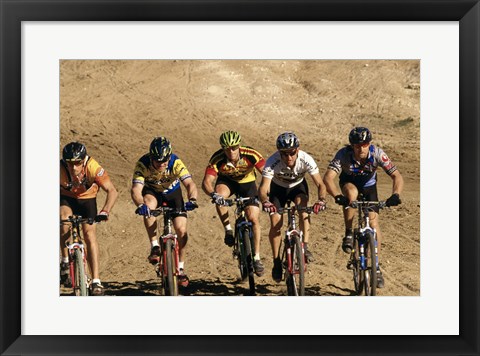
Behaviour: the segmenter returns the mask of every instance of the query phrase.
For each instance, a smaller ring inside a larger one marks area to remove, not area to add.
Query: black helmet
[[[86,156],[87,155],[86,148],[84,145],[78,142],[72,142],[68,144],[63,148],[62,157],[62,158],[65,162],[72,161],[78,161],[83,160]]]
[[[372,139],[372,135],[368,128],[362,127],[354,127],[356,128],[352,129],[349,135],[349,141],[351,145],[355,144],[370,143]]]
[[[276,146],[278,150],[288,150],[292,149],[300,147],[299,146],[299,140],[297,136],[292,132],[284,132],[278,136],[276,143]]]
[[[161,162],[165,162],[169,159],[172,152],[172,149],[170,141],[164,137],[157,137],[155,138],[154,138],[150,145],[150,151],[149,151],[151,159]]]

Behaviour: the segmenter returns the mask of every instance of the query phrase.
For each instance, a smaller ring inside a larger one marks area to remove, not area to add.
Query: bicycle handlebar
[[[224,206],[232,206],[236,204],[239,205],[244,205],[251,202],[253,203],[257,203],[259,202],[257,198],[251,197],[238,197],[234,199],[224,199]]]
[[[277,211],[278,214],[285,214],[289,213],[293,209],[299,212],[303,212],[304,211],[308,213],[309,214],[313,213],[313,206],[307,207],[300,207],[292,206],[294,207],[279,208]]]
[[[366,209],[370,208],[377,207],[380,209],[382,209],[386,207],[386,201],[352,201],[351,204],[346,208],[366,208]]]
[[[156,217],[163,214],[167,212],[174,213],[184,213],[185,211],[189,211],[188,210],[184,205],[184,208],[185,210],[176,209],[168,207],[159,207],[155,209],[150,210],[150,215]]]
[[[70,216],[68,219],[60,220],[60,225],[66,224],[68,223],[77,224],[81,224],[86,223],[90,225],[93,225],[94,223],[98,223],[106,220],[103,215],[98,215],[94,218],[84,218],[80,216]]]

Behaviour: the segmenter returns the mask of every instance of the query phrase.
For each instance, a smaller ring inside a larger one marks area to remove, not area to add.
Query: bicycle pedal
[[[354,263],[348,262],[350,263],[347,263],[346,267],[349,271],[350,270],[354,269],[353,264]]]

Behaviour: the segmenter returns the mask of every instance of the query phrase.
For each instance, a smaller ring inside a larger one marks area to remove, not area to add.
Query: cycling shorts
[[[145,196],[147,194],[154,196],[157,200],[157,207],[161,207],[165,203],[167,207],[181,211],[182,212],[176,212],[171,214],[172,218],[175,218],[179,216],[188,217],[184,206],[184,202],[182,194],[181,189],[177,189],[172,192],[168,194],[164,194],[160,192],[156,192],[156,191],[146,186],[145,185],[142,191],[142,196]]]
[[[368,187],[360,187],[354,183],[350,183],[355,185],[358,191],[359,195],[362,194],[365,201],[378,201],[378,197],[377,188],[376,184],[373,185]],[[377,207],[373,207],[372,210],[378,213],[379,212],[379,208]],[[342,183],[344,184],[340,183],[340,186],[343,190],[343,187],[347,182]]]
[[[308,189],[308,185],[305,178],[301,183],[293,187],[289,188],[282,187],[276,184],[272,180],[270,188],[269,197],[270,202],[274,204],[278,208],[283,208],[288,200],[294,202],[294,199],[298,196],[306,196],[308,200],[309,193]]]
[[[230,179],[219,176],[216,182],[215,187],[221,184],[225,185],[229,188],[230,192],[230,196],[234,194],[238,197],[242,197],[244,198],[249,197],[254,198],[258,198],[258,193],[256,183],[255,181],[245,183],[241,183],[234,181]],[[254,202],[248,202],[245,206],[259,206],[259,204]]]
[[[78,199],[71,197],[60,195],[60,206],[67,206],[71,208],[74,215],[78,215],[84,218],[95,218],[97,214],[96,198]]]

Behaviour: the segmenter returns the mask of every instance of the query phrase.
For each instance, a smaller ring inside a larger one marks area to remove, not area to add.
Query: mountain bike
[[[61,225],[67,224],[71,226],[71,237],[67,240],[66,245],[68,249],[69,265],[69,269],[72,286],[75,296],[89,296],[90,279],[87,272],[89,270],[86,258],[86,246],[81,231],[81,225],[85,223],[90,224],[97,223],[103,220],[100,215],[95,218],[83,218],[78,215],[72,215],[68,219],[60,220]]]
[[[249,279],[249,295],[256,296],[254,273],[254,253],[255,255],[254,247],[252,223],[246,218],[245,209],[249,203],[257,203],[258,199],[249,197],[248,198],[238,197],[234,199],[225,199],[225,206],[229,206],[236,205],[235,214],[236,214],[235,229],[235,243],[233,253],[234,258],[238,259],[238,263],[242,280]]]
[[[284,248],[282,254],[282,266],[285,271],[285,279],[287,287],[287,294],[290,296],[305,296],[305,282],[306,262],[304,253],[303,232],[297,227],[296,214],[305,211],[310,215],[313,211],[313,207],[303,207],[291,206],[291,201],[287,201],[286,208],[280,208],[278,211],[279,214],[287,214],[288,220],[284,240]]]
[[[354,245],[346,268],[353,271],[353,278],[356,294],[361,295],[363,291],[366,296],[375,296],[377,287],[377,277],[376,273],[378,266],[378,257],[376,231],[370,225],[369,213],[376,207],[383,209],[386,205],[385,201],[373,201],[355,200],[347,208],[358,208],[358,227],[354,229]]]
[[[178,277],[180,273],[179,266],[179,247],[177,235],[173,229],[173,218],[171,214],[183,212],[180,210],[171,208],[166,206],[163,206],[156,209],[151,210],[150,213],[152,216],[157,217],[163,214],[163,218],[164,222],[163,227],[163,233],[159,236],[159,240],[161,255],[160,262],[155,265],[155,270],[159,279],[161,277],[163,293],[166,296],[179,296]]]

